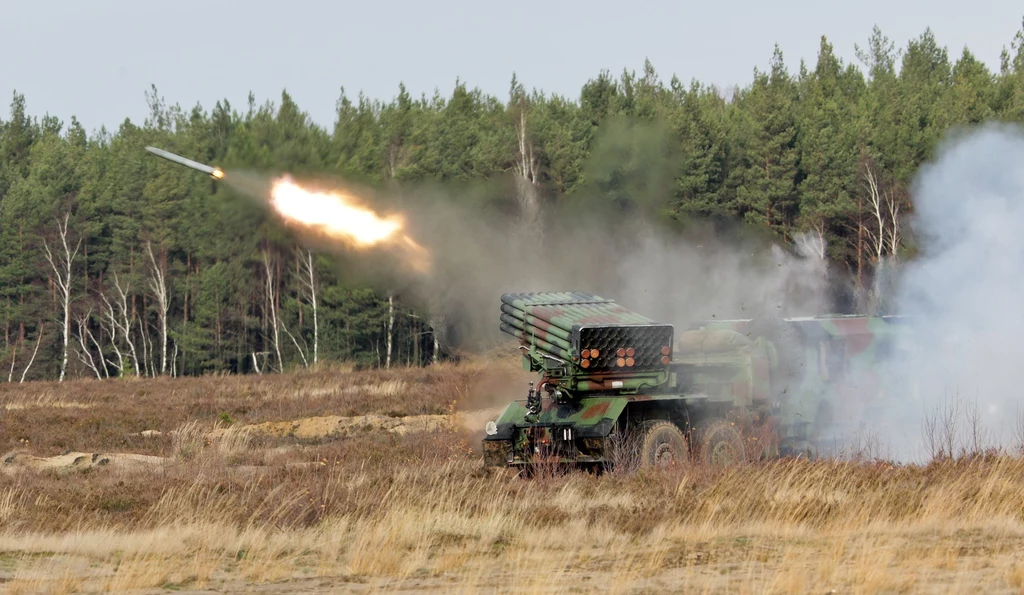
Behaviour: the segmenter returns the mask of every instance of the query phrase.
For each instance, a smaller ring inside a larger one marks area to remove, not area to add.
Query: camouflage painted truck
[[[608,299],[588,293],[508,293],[501,297],[500,329],[519,340],[525,370],[539,373],[539,380],[531,382],[525,399],[511,402],[498,419],[487,424],[483,447],[486,465],[519,466],[539,462],[608,465],[626,461],[643,466],[659,466],[698,459],[716,464],[793,454],[815,455],[828,429],[842,428],[839,420],[860,419],[881,396],[875,372],[876,363],[887,355],[901,326],[899,317],[834,316],[813,318],[716,321],[697,324],[674,337],[674,326],[655,322]]]

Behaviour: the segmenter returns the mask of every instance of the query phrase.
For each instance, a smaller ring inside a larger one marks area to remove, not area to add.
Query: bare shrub
[[[945,404],[941,407],[937,407],[931,411],[925,413],[923,424],[923,430],[925,445],[932,460],[937,461],[955,458],[958,452],[958,434],[962,416],[961,403],[957,397],[951,400],[944,398]]]
[[[642,467],[643,461],[643,437],[637,432],[627,432],[613,431],[606,442],[607,453],[605,458],[609,461],[608,469],[611,473],[619,475],[629,475],[634,473]]]

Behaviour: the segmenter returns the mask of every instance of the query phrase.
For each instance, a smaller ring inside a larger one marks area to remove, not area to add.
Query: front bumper
[[[537,425],[513,427],[510,438],[489,436],[483,440],[484,463],[489,466],[512,466],[532,464],[540,462],[574,464],[606,462],[608,452],[608,436],[593,436],[590,426],[577,427],[572,425]]]

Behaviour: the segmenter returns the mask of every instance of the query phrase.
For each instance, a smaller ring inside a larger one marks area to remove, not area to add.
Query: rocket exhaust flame
[[[269,205],[288,224],[300,226],[359,249],[378,247],[391,247],[407,253],[405,263],[421,273],[430,268],[429,252],[405,233],[405,223],[402,215],[381,216],[362,204],[355,196],[337,191],[314,191],[305,189],[293,181],[290,176],[285,175],[275,181],[271,188]],[[218,167],[203,164],[155,147],[147,146],[149,152],[170,161],[207,174],[217,180],[225,179],[225,172]]]
[[[393,247],[405,252],[408,258],[407,263],[415,269],[422,272],[429,268],[429,252],[405,233],[405,221],[401,215],[380,216],[371,209],[361,204],[357,197],[338,191],[316,191],[303,188],[287,175],[276,180],[271,187],[270,206],[287,223],[309,229],[358,249],[377,247]]]

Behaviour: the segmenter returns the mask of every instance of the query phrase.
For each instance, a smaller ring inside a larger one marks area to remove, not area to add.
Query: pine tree
[[[756,71],[754,84],[741,100],[748,119],[749,131],[742,142],[740,162],[733,172],[736,200],[741,214],[747,222],[765,226],[785,237],[793,219],[796,205],[796,185],[798,154],[796,147],[796,131],[794,103],[796,96],[795,84],[785,68],[781,50],[776,46],[770,66],[770,72],[764,73]]]
[[[834,241],[856,209],[853,196],[856,191],[856,175],[857,153],[855,131],[849,124],[856,116],[856,103],[863,87],[858,71],[844,69],[842,62],[834,55],[832,46],[822,37],[815,71],[805,76],[799,111],[800,112],[798,141],[802,179],[800,183],[799,226],[810,233],[813,246],[820,258],[826,258],[826,247],[832,245],[836,256],[845,246]]]
[[[673,126],[680,139],[680,152],[681,162],[675,184],[676,211],[683,216],[703,218],[709,217],[724,218],[735,215],[735,205],[727,203],[722,188],[726,175],[725,101],[714,89],[705,87],[696,81],[692,81],[689,89],[685,89],[678,80],[674,79],[672,85],[678,108],[671,117]]]

